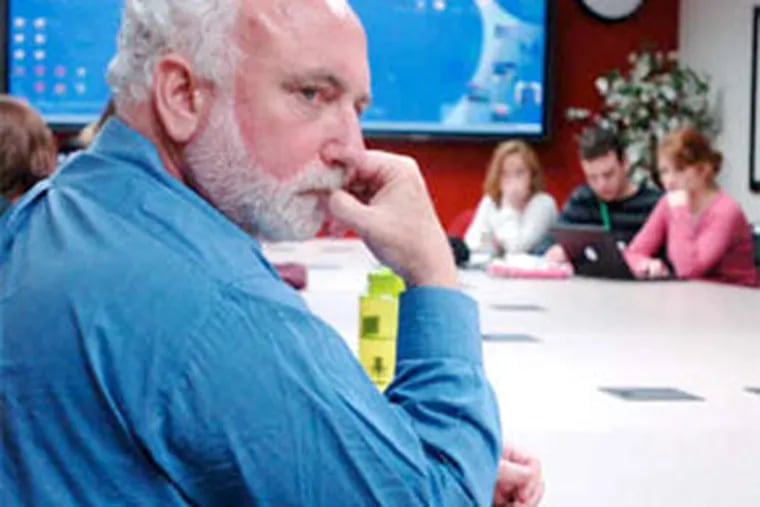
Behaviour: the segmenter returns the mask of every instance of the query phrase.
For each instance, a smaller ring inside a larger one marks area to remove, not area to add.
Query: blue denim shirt
[[[154,145],[116,118],[109,121],[91,149],[74,157],[52,177],[38,184],[0,219],[0,424],[2,431],[0,502],[4,505],[212,505],[335,506],[488,505],[501,446],[497,406],[483,371],[476,304],[460,292],[439,288],[412,288],[402,296],[399,323],[397,378],[384,395],[378,392],[339,335],[307,309],[299,295],[283,283],[262,254],[259,244],[163,168]]]
[[[0,216],[3,216],[2,215],[6,209],[10,207],[10,201],[5,197],[1,195],[0,196]]]

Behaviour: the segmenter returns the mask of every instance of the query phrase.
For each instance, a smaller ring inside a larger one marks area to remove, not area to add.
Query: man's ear
[[[193,73],[191,65],[183,58],[175,54],[169,54],[164,56],[158,61],[154,75],[153,94],[155,108],[158,119],[167,137],[176,143],[181,144],[187,143],[197,132],[206,113],[206,104],[208,100],[208,89],[201,86],[201,82]]]

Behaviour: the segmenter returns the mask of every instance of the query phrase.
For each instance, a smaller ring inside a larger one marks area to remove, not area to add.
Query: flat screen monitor
[[[372,75],[373,104],[364,115],[364,128],[370,134],[396,135],[405,134],[452,137],[502,137],[507,136],[544,137],[548,131],[547,112],[550,16],[548,0],[352,0],[352,5],[366,26]]]
[[[54,127],[80,127],[96,119],[104,108],[109,94],[104,75],[107,65],[114,53],[123,0],[5,0],[5,88],[9,94],[24,98],[43,115],[44,119]]]
[[[363,129],[369,136],[498,137],[510,136],[543,137],[547,134],[548,54],[550,9],[548,0],[351,0],[351,4],[364,23],[368,36],[373,101],[363,117]],[[116,39],[123,0],[1,0],[5,17],[5,87],[10,94],[26,98],[53,127],[82,126],[98,117],[109,96],[104,74],[116,47]]]

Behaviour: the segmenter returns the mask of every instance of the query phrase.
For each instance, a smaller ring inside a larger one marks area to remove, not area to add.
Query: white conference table
[[[674,507],[760,507],[760,395],[745,388],[760,388],[760,291],[700,282],[619,282],[577,278],[570,280],[517,280],[491,277],[480,271],[462,270],[462,288],[480,304],[482,333],[505,337],[507,341],[484,341],[485,368],[499,400],[504,436],[542,459],[547,487],[543,505],[551,507]],[[325,240],[264,245],[268,256],[274,262],[294,261],[308,265],[308,288],[302,293],[312,310],[336,328],[355,351],[358,341],[358,297],[365,289],[366,273],[379,265],[358,240]],[[599,390],[603,387],[672,387],[701,398],[695,401],[627,401]]]

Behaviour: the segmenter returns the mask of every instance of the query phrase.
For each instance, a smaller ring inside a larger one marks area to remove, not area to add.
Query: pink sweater
[[[661,198],[646,223],[626,250],[625,255],[629,264],[636,265],[644,259],[651,257],[667,242],[667,255],[679,278],[709,280],[751,286],[758,286],[758,275],[754,265],[752,237],[750,227],[740,207],[727,193],[720,191],[706,209],[695,220],[687,206],[669,207],[666,195]]]

